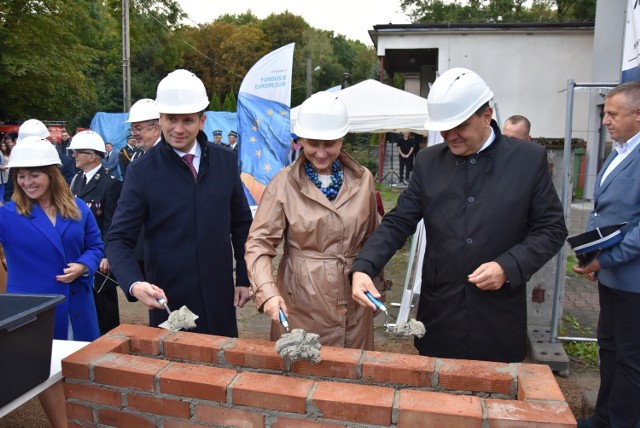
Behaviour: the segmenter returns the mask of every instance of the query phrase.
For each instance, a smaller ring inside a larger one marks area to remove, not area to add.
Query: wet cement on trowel
[[[178,331],[182,329],[188,330],[196,327],[195,320],[200,317],[196,315],[185,306],[182,306],[178,311],[172,311],[168,318],[168,320],[160,324],[159,327],[167,329],[174,331]]]
[[[407,336],[411,335],[415,335],[416,337],[421,338],[425,335],[426,329],[423,323],[413,318],[407,322],[403,321],[398,322],[394,327],[390,327],[390,331],[397,334]]]
[[[302,360],[309,360],[314,363],[321,362],[320,353],[321,345],[319,341],[319,334],[308,333],[301,329],[295,329],[290,333],[284,333],[276,343],[275,349],[278,354],[287,360],[292,362]]]

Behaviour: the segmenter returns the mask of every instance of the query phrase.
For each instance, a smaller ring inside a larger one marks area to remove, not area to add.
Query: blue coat
[[[84,202],[76,198],[82,216],[79,221],[57,217],[55,227],[50,221],[44,212],[38,205],[34,205],[31,217],[17,214],[15,203],[10,202],[0,208],[0,241],[4,247],[8,269],[7,292],[22,294],[62,294],[66,299],[56,307],[54,339],[67,339],[69,317],[71,317],[75,340],[92,341],[99,336],[98,324],[92,290],[93,277],[103,255],[103,245],[95,219]],[[55,276],[63,274],[63,269],[71,262],[79,262],[89,267],[89,275],[81,277],[69,284],[58,282]]]
[[[605,163],[597,176],[594,191],[594,207],[588,223],[587,230],[611,224],[628,222],[627,226],[623,228],[624,238],[619,244],[603,251],[597,256],[601,269],[598,273],[598,280],[611,288],[628,292],[640,293],[640,225],[640,144],[608,175],[604,183],[600,184],[602,175],[617,154],[615,150]]]
[[[130,164],[110,230],[105,241],[108,260],[123,290],[130,299],[129,288],[134,282],[144,280],[133,251],[144,226],[144,263],[146,280],[165,290],[171,309],[177,310],[184,304],[199,317],[195,332],[234,337],[238,334],[234,301],[234,281],[233,260],[235,256],[237,286],[249,286],[244,255],[244,247],[252,219],[241,181],[235,153],[220,146],[207,142],[205,133],[199,132],[198,139],[202,154],[196,183],[187,165],[164,139]],[[156,326],[168,318],[165,310],[151,310],[150,325]]]

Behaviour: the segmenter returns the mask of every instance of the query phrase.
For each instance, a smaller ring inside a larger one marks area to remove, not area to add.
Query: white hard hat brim
[[[350,124],[348,123],[343,127],[339,129],[331,130],[323,130],[309,129],[302,126],[297,123],[294,128],[294,132],[298,137],[307,139],[322,140],[335,140],[339,139],[343,137],[349,132]]]

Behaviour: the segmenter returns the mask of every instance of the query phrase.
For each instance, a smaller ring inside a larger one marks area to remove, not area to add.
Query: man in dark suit
[[[86,202],[94,216],[101,233],[103,241],[111,223],[111,218],[105,214],[110,212],[107,206],[108,196],[116,180],[107,172],[101,162],[106,151],[104,142],[100,135],[92,131],[82,131],[74,136],[69,147],[73,150],[76,166],[80,171],[74,178],[71,184],[71,190],[73,194]],[[117,289],[116,283],[108,278],[110,271],[109,261],[105,256],[101,261],[99,269],[95,276],[93,290],[101,335],[106,333],[119,325],[119,311]]]
[[[446,143],[421,150],[408,186],[398,199],[396,208],[387,213],[355,259],[351,272],[353,298],[361,304],[375,308],[364,293],[380,296],[371,279],[415,231],[420,220],[424,220],[427,244],[422,272],[422,282],[417,319],[425,324],[426,336],[414,340],[420,355],[508,362],[520,362],[526,357],[526,283],[562,246],[567,235],[562,206],[550,177],[546,152],[542,146],[502,137],[489,103],[494,94],[481,77],[468,69],[454,68],[442,74],[434,83],[428,96],[428,118],[425,129],[440,131]]]
[[[222,145],[230,149],[235,151],[237,155],[238,150],[237,137],[238,135],[236,131],[233,130],[228,132],[228,143],[223,143]]]
[[[132,135],[127,138],[127,144],[119,151],[118,156],[118,163],[122,179],[125,179],[128,166],[136,157],[142,153],[142,152],[137,146],[135,138]]]
[[[204,112],[209,102],[204,85],[198,77],[186,70],[176,70],[164,78],[158,86],[156,101],[160,115],[161,141],[130,165],[112,225],[106,240],[106,251],[120,285],[130,299],[137,299],[150,308],[150,326],[156,326],[167,319],[167,314],[157,300],[162,297],[176,310],[185,305],[198,316],[196,332],[234,337],[238,335],[235,308],[243,306],[249,298],[249,284],[244,257],[244,247],[252,217],[243,189],[235,155],[230,151],[208,141],[203,129],[206,117]],[[144,239],[145,277],[136,262],[133,251],[143,226]],[[237,266],[234,285],[233,257]]]
[[[600,360],[600,385],[594,416],[586,420],[579,420],[578,427],[640,427],[640,81],[634,81],[619,85],[610,91],[605,98],[603,122],[615,143],[614,149],[597,176],[594,191],[594,207],[587,225],[587,230],[613,224],[628,223],[622,230],[624,236],[621,242],[600,252],[593,261],[583,267],[574,267],[575,271],[598,283],[600,310],[597,332]]]

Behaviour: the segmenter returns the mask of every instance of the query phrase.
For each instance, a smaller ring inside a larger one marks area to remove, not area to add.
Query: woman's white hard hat
[[[157,106],[155,100],[147,98],[145,98],[137,101],[131,108],[129,112],[129,116],[127,122],[142,122],[151,120],[155,120],[159,119],[159,114]]]
[[[156,99],[156,103],[159,113],[174,114],[189,114],[198,113],[205,110],[209,106],[209,101],[204,84],[195,74],[187,70],[179,69],[170,73],[164,78],[160,82],[157,89]]]
[[[313,95],[301,104],[293,132],[299,137],[310,139],[323,140],[335,140],[344,137],[348,132],[350,127],[350,123],[347,109],[343,102],[337,98],[335,93],[323,91]]]
[[[18,131],[18,136],[16,142],[19,142],[26,137],[33,136],[41,138],[47,138],[50,136],[50,132],[44,123],[39,120],[35,119],[29,119],[21,124]]]
[[[29,136],[16,143],[11,153],[8,165],[9,168],[38,167],[52,165],[62,165],[61,161],[57,151],[50,141],[45,138],[34,136]]]
[[[445,72],[436,79],[431,88],[427,98],[428,118],[425,123],[425,129],[432,131],[445,131],[453,129],[468,119],[483,105],[492,99],[494,94],[483,79],[476,72],[463,68],[454,68]]]
[[[86,131],[82,131],[74,135],[68,148],[74,150],[93,150],[105,153],[106,149],[104,141],[102,137],[97,133],[93,131],[88,130]]]

